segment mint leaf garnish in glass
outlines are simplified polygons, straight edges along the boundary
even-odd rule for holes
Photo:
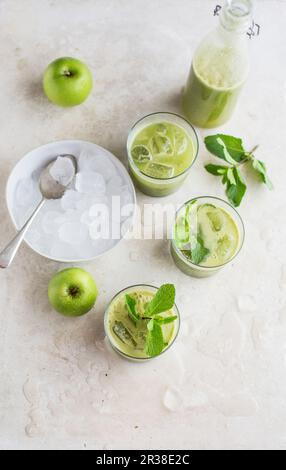
[[[273,189],[273,185],[268,176],[265,164],[261,161],[255,158],[254,153],[257,150],[258,146],[257,146],[249,152],[246,151],[243,144],[242,139],[224,134],[218,134],[206,137],[205,142],[206,148],[216,157],[225,161],[229,165],[219,165],[209,164],[205,166],[206,171],[215,176],[222,176],[222,184],[226,185],[226,193],[229,200],[235,207],[239,206],[247,190],[247,186],[240,170],[241,165],[250,164],[251,168],[256,172],[260,179],[269,189]]]
[[[199,235],[198,235],[192,248],[189,253],[190,258],[194,264],[200,264],[206,257],[209,253],[209,250],[204,246],[204,242],[201,236]],[[186,256],[186,252],[185,250],[185,254]]]
[[[202,197],[196,199],[195,202],[191,201],[184,204],[177,213],[176,220],[173,230],[172,251],[173,258],[178,266],[186,266],[192,270],[196,269],[192,265],[206,269],[211,268],[212,269],[222,266],[234,258],[240,247],[244,232],[242,232],[242,237],[237,221],[239,221],[239,216],[235,210],[226,202],[217,198],[206,198]],[[229,188],[234,192],[230,195],[237,204],[245,189],[242,182],[239,181],[240,176],[236,168],[235,168],[228,177],[230,182]],[[180,226],[184,224],[184,217],[188,220],[189,233],[185,237],[186,243],[184,244],[182,240],[177,238],[177,229],[176,225],[179,221]],[[182,269],[187,274],[191,271]]]
[[[164,339],[162,329],[160,325],[156,320],[152,319],[152,320],[148,322],[147,327],[148,330],[146,342],[145,351],[148,356],[153,357],[158,355],[163,351],[164,347]]]
[[[125,299],[129,317],[135,324],[135,326],[140,319],[140,317],[136,310],[136,301],[130,295],[126,294],[125,297]]]
[[[151,286],[133,286],[119,293],[113,300],[106,311],[105,318],[105,330],[112,344],[118,352],[130,358],[139,359],[148,359],[158,355],[171,345],[176,338],[179,327],[179,313],[175,304],[175,288],[173,284],[164,284],[158,289]]]
[[[147,307],[146,312],[146,316],[151,317],[158,314],[165,312],[173,308],[175,301],[175,294],[176,296],[175,286],[172,284],[166,284],[161,286],[152,300]]]

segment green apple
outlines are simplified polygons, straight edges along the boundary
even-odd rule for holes
[[[90,311],[94,305],[97,298],[98,292],[97,287],[93,278],[88,272],[80,268],[68,268],[56,274],[50,281],[48,289],[48,296],[51,304],[56,311],[66,316],[75,317],[83,315]]]
[[[50,101],[62,107],[69,107],[78,105],[85,101],[91,92],[93,85],[93,78],[89,69],[85,64],[78,60],[73,58],[66,57],[64,58],[60,58],[51,63],[44,72],[43,82],[43,86],[45,93]]]

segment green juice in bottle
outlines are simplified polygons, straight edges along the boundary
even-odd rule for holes
[[[198,127],[209,128],[219,127],[230,119],[236,106],[240,92],[247,79],[249,71],[249,59],[247,31],[251,22],[252,8],[252,0],[228,0],[222,10],[220,16],[220,26],[205,38],[195,53],[188,80],[183,93],[183,105],[184,113],[191,122]]]

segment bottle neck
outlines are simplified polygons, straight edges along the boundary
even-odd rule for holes
[[[227,0],[221,12],[220,17],[220,29],[223,30],[224,34],[238,35],[242,35],[246,33],[250,25],[251,25],[253,8],[253,0]]]

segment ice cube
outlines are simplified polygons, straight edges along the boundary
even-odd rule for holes
[[[131,153],[133,159],[135,163],[145,163],[152,160],[152,156],[150,153],[148,148],[144,145],[137,145],[132,148]]]
[[[145,170],[146,174],[147,174],[152,177],[161,179],[170,178],[174,175],[174,168],[168,165],[156,163],[150,163],[146,169]]]
[[[106,208],[105,205],[103,208],[101,204],[97,204],[97,203],[91,206],[89,210],[89,216],[94,219],[94,218],[98,218],[101,214],[102,215]]]
[[[160,134],[161,135],[166,135],[168,130],[167,126],[165,124],[161,123],[159,123],[156,127],[155,129],[156,133]]]
[[[79,207],[79,203],[82,201],[83,197],[80,193],[74,190],[67,190],[61,200],[61,206],[64,210],[68,210],[70,209],[75,210]]]
[[[228,259],[232,254],[233,248],[233,242],[232,237],[226,234],[222,237],[222,238],[218,240],[217,251],[218,256],[224,259]]]
[[[150,140],[150,146],[151,152],[153,156],[160,156],[165,155],[169,156],[173,154],[173,147],[171,141],[168,137],[163,135],[158,134],[153,136]]]
[[[132,194],[126,185],[124,188],[123,186],[121,193],[120,192],[121,206],[123,207],[127,205],[132,204],[134,203],[134,199]]]
[[[95,218],[90,217],[88,209],[87,211],[84,211],[82,215],[80,220],[81,222],[82,223],[89,226],[90,225],[93,223],[94,219]]]
[[[114,195],[118,195],[121,193],[122,187],[122,178],[118,175],[114,175],[108,183],[107,186],[107,194],[111,196]]]
[[[30,206],[35,207],[38,201],[39,203],[41,197],[39,188],[37,184],[35,184],[31,178],[26,178],[19,181],[16,189],[15,198],[15,203],[16,207],[20,207],[20,208],[24,207],[29,208]]]
[[[93,221],[88,227],[89,231],[89,235],[92,240],[97,240],[101,238],[109,238],[107,237],[109,230],[108,224],[107,222],[103,222],[101,218],[99,216],[98,218],[93,220]]]
[[[92,194],[97,195],[104,194],[106,190],[106,185],[104,177],[100,173],[84,171],[76,174],[76,181],[75,186],[77,191],[84,194]]]
[[[130,346],[136,347],[137,345],[136,341],[134,339],[128,330],[123,323],[119,321],[115,321],[114,323],[113,330],[114,334],[124,343]]]
[[[108,156],[105,152],[99,150],[98,153],[92,152],[85,150],[83,150],[80,155],[79,160],[79,167],[80,171],[87,171],[87,172],[91,171],[99,173],[104,176],[107,181],[117,174],[115,167]]]
[[[61,156],[59,156],[49,170],[50,174],[54,180],[60,184],[65,187],[69,185],[73,179],[75,174],[75,170],[74,165],[71,159],[67,157]]]
[[[61,204],[60,199],[55,200],[51,199],[52,200],[46,200],[45,205],[43,211],[54,211],[58,212],[61,211]]]
[[[60,212],[52,211],[46,211],[48,212],[44,213],[42,218],[41,225],[44,232],[44,233],[49,234],[57,233],[59,226],[61,222],[62,215]]]
[[[183,131],[176,129],[174,133],[174,151],[176,155],[180,155],[184,153],[186,150],[188,145],[188,141],[186,136]]]
[[[60,226],[59,231],[59,236],[60,240],[70,245],[80,245],[80,244],[85,242],[88,236],[88,232],[87,228],[84,224],[75,222],[67,222]]]

